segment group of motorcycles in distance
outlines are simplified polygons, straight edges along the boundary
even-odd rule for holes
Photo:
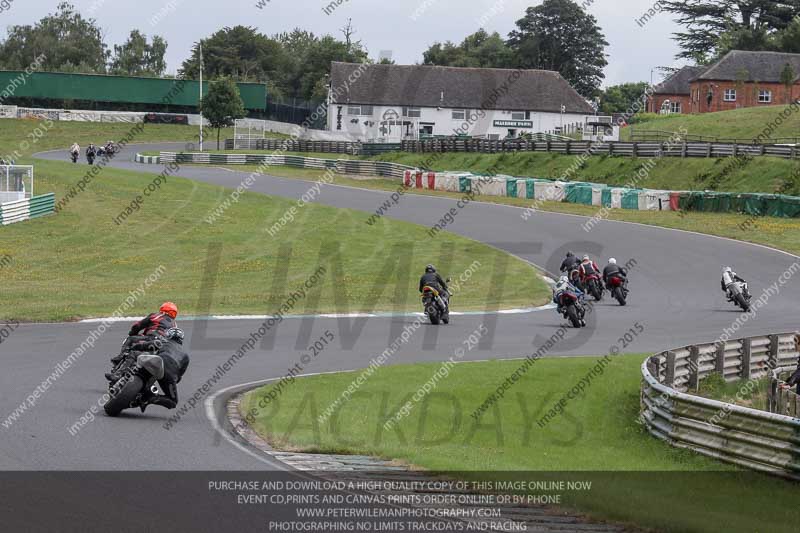
[[[624,267],[618,266],[615,259],[609,259],[609,264],[602,272],[594,261],[590,260],[588,256],[584,256],[582,261],[570,252],[560,267],[563,274],[553,289],[553,301],[557,306],[557,312],[570,322],[573,327],[578,329],[586,326],[585,318],[586,310],[586,296],[590,294],[596,303],[602,300],[605,290],[609,290],[613,298],[622,306],[627,305],[628,287],[627,272]]]
[[[119,147],[112,141],[108,141],[104,146],[96,147],[92,142],[87,148],[85,153],[88,164],[93,165],[96,158],[106,156],[111,157],[119,151]],[[77,163],[80,155],[80,146],[75,142],[70,149],[70,157],[73,163]]]

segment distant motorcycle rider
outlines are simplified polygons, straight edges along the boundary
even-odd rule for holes
[[[425,267],[425,272],[420,279],[419,286],[419,293],[423,292],[424,287],[428,286],[436,290],[447,306],[449,299],[449,293],[447,285],[444,279],[438,274],[434,265],[430,264]]]
[[[70,153],[73,154],[79,154],[80,152],[80,147],[78,143],[76,142],[74,142],[71,147],[70,149]]]
[[[596,262],[590,259],[589,255],[584,255],[581,263],[579,267],[579,274],[581,282],[585,285],[587,276],[596,274],[600,275],[600,269]]]
[[[152,313],[132,325],[128,334],[128,338],[123,345],[122,349],[118,355],[111,358],[111,362],[115,365],[121,361],[125,352],[129,349],[133,350],[148,351],[152,351],[152,341],[158,337],[162,337],[171,329],[176,327],[175,319],[178,313],[178,307],[172,302],[165,302],[160,308],[158,313]]]
[[[86,154],[87,160],[90,164],[93,162],[97,155],[97,149],[93,143],[90,143],[87,148],[86,150]]]
[[[579,267],[581,261],[572,251],[568,251],[565,258],[562,262],[560,268],[560,272],[564,272],[568,274],[573,270]]]
[[[730,290],[730,286],[735,282],[741,282],[743,285],[743,293],[746,299],[749,300],[750,296],[746,281],[733,271],[731,267],[724,267],[721,282],[721,290],[726,293],[728,300],[732,302],[732,296]]]
[[[189,356],[183,349],[184,332],[178,328],[170,328],[158,344],[157,355],[161,357],[164,363],[164,377],[158,381],[159,387],[165,394],[153,394],[148,391],[147,395],[141,400],[140,411],[145,412],[147,406],[152,404],[161,406],[171,410],[177,406],[178,398],[177,385],[181,380],[189,365]]]
[[[584,293],[578,288],[574,286],[566,275],[562,275],[556,284],[553,289],[553,303],[557,304],[557,310],[560,315],[563,315],[565,311],[561,304],[561,299],[565,292],[566,293],[570,294],[578,300],[582,299]],[[582,325],[585,326],[585,322],[581,316]]]
[[[609,280],[614,277],[619,278],[623,280],[623,285],[627,285],[627,270],[623,267],[618,266],[616,258],[610,258],[608,261],[608,265],[604,269],[602,275],[603,281],[608,289],[610,290],[609,284]]]

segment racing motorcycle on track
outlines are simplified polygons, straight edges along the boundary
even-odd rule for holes
[[[587,275],[584,281],[584,287],[586,292],[592,295],[595,300],[598,301],[602,300],[604,290],[601,279],[600,275],[596,273]]]
[[[441,323],[445,324],[449,324],[450,319],[449,314],[449,299],[444,298],[437,289],[429,286],[424,286],[422,293],[422,301],[425,314],[433,325],[437,325]],[[445,280],[449,283],[450,279]]]
[[[70,153],[71,162],[72,161],[73,163],[77,163],[79,157],[79,153],[78,151],[74,151]]]
[[[573,327],[579,329],[586,326],[584,318],[586,311],[583,295],[577,295],[571,292],[565,291],[559,295],[558,304],[558,309],[565,319],[569,320]]]
[[[607,287],[611,292],[612,297],[616,299],[619,302],[620,306],[625,306],[627,302],[628,289],[627,289],[625,280],[619,276],[612,276],[608,278]]]
[[[750,312],[750,300],[751,298],[749,293],[747,284],[745,282],[735,281],[728,286],[729,301],[732,301],[744,311],[746,312]]]
[[[115,377],[109,382],[109,399],[104,406],[106,414],[113,417],[118,416],[123,410],[140,406],[145,398],[160,392],[156,382],[164,377],[165,369],[163,358],[149,351],[142,351],[127,349],[123,352],[121,360],[114,367],[111,374]]]

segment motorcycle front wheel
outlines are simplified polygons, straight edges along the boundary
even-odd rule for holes
[[[136,397],[142,390],[144,382],[138,375],[129,380],[116,395],[112,395],[108,402],[104,405],[104,409],[107,415],[112,417],[116,417],[125,409],[129,408]]]

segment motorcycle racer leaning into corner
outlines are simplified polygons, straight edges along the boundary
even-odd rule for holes
[[[178,307],[172,302],[164,302],[157,313],[152,313],[132,325],[128,333],[128,337],[122,347],[119,354],[111,358],[112,365],[117,365],[122,359],[127,350],[151,351],[153,347],[151,343],[159,337],[162,337],[171,329],[176,327],[175,319],[178,313]]]
[[[168,409],[173,409],[177,406],[178,400],[177,385],[181,380],[189,365],[189,357],[182,347],[184,336],[183,331],[178,328],[170,328],[162,339],[156,341],[157,348],[157,354],[164,361],[164,377],[158,381],[159,387],[165,394],[154,394],[149,391],[142,399],[140,408],[144,413],[149,404],[162,406]]]
[[[557,311],[560,316],[564,314],[565,309],[561,307],[561,296],[566,292],[572,294],[579,301],[583,296],[583,292],[571,283],[566,275],[562,275],[556,284],[553,288],[553,302],[558,306]],[[582,318],[581,321],[582,325],[585,326],[585,322]]]
[[[447,306],[449,299],[449,293],[447,285],[444,279],[438,274],[434,265],[430,264],[426,266],[425,272],[420,279],[419,286],[419,292],[422,293],[425,285],[437,290]]]
[[[732,302],[732,296],[730,292],[730,286],[735,282],[741,282],[743,285],[743,292],[746,299],[749,300],[750,296],[746,280],[737,275],[730,267],[724,267],[721,282],[721,290],[726,293],[728,300]]]

